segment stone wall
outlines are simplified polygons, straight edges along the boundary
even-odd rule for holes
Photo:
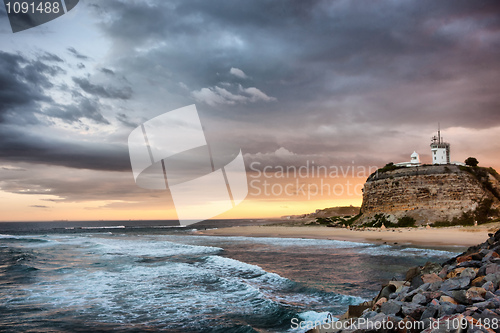
[[[431,165],[422,167],[403,168],[374,174],[368,178],[363,190],[363,202],[361,210],[363,214],[361,222],[365,222],[372,219],[374,215],[382,213],[389,214],[392,220],[405,216],[413,217],[419,224],[447,220],[461,216],[463,212],[474,210],[483,199],[490,198],[494,200],[494,206],[498,207],[500,203],[493,193],[486,189],[475,176],[455,165]],[[492,175],[488,174],[490,182],[494,187],[500,189],[498,180]]]

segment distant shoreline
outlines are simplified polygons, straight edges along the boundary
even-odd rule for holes
[[[386,243],[392,245],[396,243],[400,245],[441,246],[472,246],[485,241],[488,237],[488,233],[497,226],[491,225],[484,225],[477,227],[470,227],[424,228],[400,228],[381,230],[353,230],[342,228],[332,228],[317,226],[308,226],[304,227],[290,226],[277,226],[268,225],[264,226],[248,226],[221,228],[209,230],[197,231],[196,234],[214,236],[236,236],[259,237],[299,238],[322,239],[327,239],[343,241],[362,242],[380,244]]]

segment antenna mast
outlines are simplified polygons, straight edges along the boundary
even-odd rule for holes
[[[441,143],[440,127],[440,124],[438,121],[438,143]]]

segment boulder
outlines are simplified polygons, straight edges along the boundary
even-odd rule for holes
[[[486,269],[485,273],[486,275],[491,274],[500,273],[500,265],[494,264],[495,263],[491,263],[486,265]]]
[[[457,278],[452,278],[444,281],[442,285],[441,286],[441,290],[444,291],[448,291],[452,290],[463,289],[468,286],[470,282],[470,278],[466,277],[461,277]]]
[[[475,278],[476,276],[476,274],[479,269],[477,268],[467,267],[469,268],[465,268],[460,274],[460,277],[467,277],[471,279],[471,280]]]
[[[420,318],[420,320],[423,320],[427,318],[433,318],[437,315],[438,311],[437,307],[433,306],[427,306],[424,310]]]
[[[394,301],[393,299],[382,304],[379,311],[387,315],[394,315],[398,314],[401,310],[401,306],[402,302]]]
[[[472,286],[482,286],[483,283],[484,285],[484,281],[483,281],[485,277],[484,275],[480,276],[479,276],[474,279],[471,283]]]
[[[401,308],[402,308],[402,314],[406,316],[409,316],[413,318],[420,318],[425,308],[415,303],[404,303]]]
[[[458,305],[458,302],[453,298],[449,296],[444,295],[440,297],[440,301],[441,303],[446,302],[456,305]]]
[[[484,281],[489,281],[493,282],[495,289],[499,289],[498,288],[500,280],[500,273],[490,273],[484,277]]]
[[[486,293],[486,291],[484,288],[480,287],[472,287],[467,290],[466,295],[465,295],[467,300],[471,303],[480,302],[484,301],[484,297]]]
[[[438,316],[441,317],[448,315],[452,315],[452,314],[456,313],[457,307],[457,306],[458,305],[447,302],[442,302],[439,308],[438,309]]]
[[[493,282],[492,281],[488,281],[482,285],[482,288],[486,290],[486,291],[493,292],[495,291],[495,286]]]
[[[429,274],[425,274],[421,276],[422,281],[425,283],[429,283],[431,284],[435,282],[442,282],[443,280],[443,279],[439,277],[436,273],[431,273]]]
[[[413,295],[412,302],[418,304],[423,304],[427,303],[427,297],[424,295],[419,293],[414,296]]]
[[[387,303],[387,298],[383,297],[382,297],[378,300],[377,300],[376,304],[375,302],[374,308],[379,307],[381,307],[386,301]]]
[[[466,268],[467,267],[462,267],[460,268],[456,268],[452,270],[449,270],[446,276],[446,279],[448,279],[456,277],[460,275]]]
[[[428,262],[422,267],[421,274],[427,274],[438,273],[442,270],[442,266],[440,264],[429,262]]]

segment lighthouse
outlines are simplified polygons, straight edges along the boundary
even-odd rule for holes
[[[450,144],[444,141],[441,135],[439,127],[438,128],[438,135],[432,137],[430,147],[431,147],[432,163],[435,164],[450,164]]]

